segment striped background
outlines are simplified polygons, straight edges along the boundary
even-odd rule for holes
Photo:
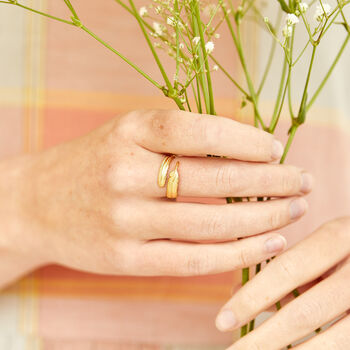
[[[214,317],[220,306],[230,295],[235,279],[233,273],[197,278],[155,278],[109,277],[82,273],[55,266],[36,271],[0,294],[0,350],[43,349],[47,350],[172,349],[221,349],[231,342],[232,334],[220,334],[214,327]],[[2,5],[0,12],[0,156],[4,157],[41,150],[82,135],[120,113],[139,108],[174,108],[173,104],[163,98],[132,70],[76,28],[52,22],[13,7]],[[308,125],[298,134],[290,159],[293,163],[311,170],[317,177],[316,189],[310,197],[311,207],[309,215],[291,228],[284,230],[291,244],[323,222],[335,216],[348,214],[350,209],[349,119],[346,112],[349,106],[347,79],[349,68],[345,61],[310,117]],[[151,58],[135,25],[112,0],[76,0],[77,9],[86,24],[160,80]],[[215,80],[217,110],[221,114],[249,122],[249,115],[237,113],[238,99],[228,82],[218,73]],[[256,28],[246,32],[246,41],[251,53],[249,57],[258,75],[260,64],[266,56],[266,45],[264,37],[257,41]],[[61,1],[28,0],[27,5],[63,16],[69,16]],[[227,40],[225,32],[217,45],[217,54],[226,67],[235,67],[229,46],[220,44]],[[271,79],[267,95],[262,102],[266,111],[270,110],[276,83]],[[320,74],[328,63],[329,55],[324,55],[324,60],[319,62]],[[294,79],[295,84],[301,84],[304,75],[302,71]],[[285,138],[286,123],[279,130],[281,138]],[[337,46],[337,34],[331,44]]]

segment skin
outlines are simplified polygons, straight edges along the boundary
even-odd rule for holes
[[[292,166],[273,164],[282,154],[283,147],[272,135],[226,118],[200,115],[177,111],[134,111],[113,120],[85,136],[41,153],[5,161],[0,164],[0,286],[4,286],[25,273],[40,266],[54,263],[80,270],[103,274],[152,276],[157,275],[185,276],[218,273],[252,265],[277,254],[285,249],[286,241],[280,234],[268,232],[294,222],[306,212],[307,204],[300,196],[312,190],[312,177],[301,169]],[[157,186],[158,171],[165,154],[182,154],[172,162],[170,171],[179,160],[179,195],[184,197],[271,196],[277,198],[267,203],[254,202],[227,205],[174,202],[165,198],[166,189]],[[206,158],[207,154],[227,157],[227,159]]]
[[[256,329],[230,347],[230,350],[248,349],[253,350],[279,350],[290,344],[303,338],[317,329],[331,322],[335,323],[319,334],[293,348],[297,350],[342,350],[350,348],[350,316],[347,316],[350,306],[350,217],[336,219],[323,225],[310,236],[272,261],[254,278],[244,286],[238,290],[222,309],[216,320],[217,327],[223,331],[231,330],[239,327],[269,308],[276,302],[284,298],[295,288],[300,287],[302,294],[295,299],[289,297],[285,299],[283,304],[287,303],[284,307]]]

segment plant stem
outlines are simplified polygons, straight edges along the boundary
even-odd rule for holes
[[[250,270],[249,267],[247,268],[242,269],[242,286],[244,286],[249,280],[249,274]],[[241,327],[241,337],[244,337],[248,332],[248,325],[245,325]]]
[[[289,151],[291,145],[294,139],[296,132],[298,128],[298,125],[293,125],[290,130],[289,135],[286,146],[285,147],[284,152],[281,158],[280,163],[281,164],[283,164]]]
[[[57,21],[65,23],[70,25],[74,25],[75,24],[71,21],[70,21],[60,18],[51,15],[34,9],[18,3],[4,1],[0,1],[0,3],[12,5],[28,10],[32,12],[43,16]]]
[[[139,24],[141,30],[145,38],[154,58],[162,75],[170,94],[173,92],[173,88],[161,62],[145,29],[144,26],[143,22],[140,17],[134,4],[133,0],[129,0],[130,5],[133,11],[134,11],[134,15]]]
[[[70,1],[71,0],[64,0],[64,1],[74,17],[79,20],[79,18],[75,10]]]
[[[226,76],[243,94],[248,98],[246,99],[251,99],[251,98],[248,92],[245,91],[239,84],[227,71],[212,55],[209,55],[210,57],[214,62]]]
[[[344,50],[348,43],[350,38],[350,34],[348,34],[346,38],[341,47],[341,48],[332,64],[326,75],[322,81],[320,85],[308,103],[306,107],[306,111],[308,111],[311,107],[324,87],[326,83],[331,75],[338,62],[344,51]]]
[[[283,87],[286,75],[288,62],[286,57],[284,57],[284,61],[282,69],[281,80],[280,78],[279,88],[277,96],[273,113],[269,129],[271,133],[273,133],[278,122],[278,112],[282,95],[283,91]]]
[[[195,0],[194,8],[195,12],[195,17],[197,22],[197,26],[199,34],[202,51],[202,52],[206,73],[207,82],[209,99],[209,114],[214,115],[215,115],[214,101],[212,85],[210,70],[205,46],[205,42],[200,14],[199,7],[199,1]]]
[[[224,13],[229,30],[235,46],[237,50],[242,68],[243,68],[247,83],[254,109],[255,119],[256,124],[258,119],[263,129],[266,130],[266,127],[259,113],[258,108],[257,98],[253,84],[247,68],[246,62],[242,47],[240,35],[239,24],[237,24],[237,36],[233,29],[232,24],[228,16],[227,11],[224,5],[222,5],[222,9]]]
[[[99,42],[108,49],[114,53],[127,63],[143,76],[155,86],[159,89],[162,89],[162,86],[154,80],[137,66],[126,58],[126,57],[116,50],[110,45],[100,38],[86,27],[83,24],[81,28],[83,30],[96,40]]]

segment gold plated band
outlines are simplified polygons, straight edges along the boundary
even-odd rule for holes
[[[169,167],[172,161],[175,157],[175,155],[171,155],[173,156],[166,156],[163,160],[159,170],[158,179],[158,184],[160,187],[164,187],[166,182],[168,170],[169,170]]]
[[[167,198],[173,199],[177,198],[178,193],[179,175],[178,171],[179,163],[180,162],[177,162],[174,170],[170,172],[169,179],[167,185]]]

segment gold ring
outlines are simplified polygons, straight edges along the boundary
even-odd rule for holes
[[[167,198],[174,199],[176,199],[178,194],[179,174],[178,172],[179,162],[177,162],[174,170],[170,172],[169,179],[167,185]]]
[[[166,182],[167,175],[169,167],[172,161],[175,157],[175,155],[171,155],[173,156],[166,156],[163,160],[159,170],[158,179],[158,184],[160,187],[164,187]]]

